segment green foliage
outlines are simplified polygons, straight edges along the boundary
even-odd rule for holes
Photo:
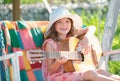
[[[12,3],[12,0],[0,0],[0,3],[4,4],[8,4]]]
[[[91,13],[91,12],[86,10],[82,10],[82,13],[79,15],[82,17],[83,21],[84,24],[88,26],[93,25],[97,28],[96,29],[95,35],[99,38],[100,42],[102,41],[102,37],[104,33],[104,28],[105,24],[106,20],[105,22],[106,19],[107,11],[104,11],[108,9],[104,9],[103,13],[102,13],[100,17],[99,11],[95,11]],[[120,39],[119,41],[120,35],[120,16],[118,19],[117,27],[113,40],[112,47],[113,51],[115,49],[120,49]]]
[[[100,40],[101,42],[102,38],[102,37],[104,29],[105,20],[106,16],[105,18],[106,15],[102,15],[102,17],[98,15],[100,14],[96,11],[93,11],[92,13],[88,11],[87,14],[85,10],[83,12],[82,10],[81,16],[83,20],[83,23],[88,26],[92,25],[96,27],[96,30],[95,34]]]
[[[21,0],[21,3],[24,4],[30,4],[42,2],[42,0]]]
[[[115,74],[120,75],[120,62],[118,61],[109,61],[108,63],[109,67],[108,71],[113,74]]]
[[[0,0],[0,4],[4,2],[4,0]]]
[[[114,49],[120,49],[120,39],[119,41],[120,35],[120,17],[119,15],[117,26],[116,32],[115,33],[113,42],[112,47]]]
[[[21,4],[32,4],[42,2],[42,0],[20,0],[21,2]],[[13,0],[0,0],[0,3],[4,4],[8,4],[12,3]]]

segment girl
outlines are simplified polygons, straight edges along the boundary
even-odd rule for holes
[[[80,35],[80,33],[76,32],[74,32],[74,26],[79,26],[80,23],[76,22],[75,18],[76,16],[70,14],[69,11],[64,8],[58,8],[54,10],[50,15],[50,22],[47,28],[45,35],[46,39],[43,45],[43,50],[49,52],[56,51],[60,51],[59,45],[60,47],[60,41],[61,41],[69,37],[74,36],[74,34]],[[105,75],[105,72],[104,74],[99,72],[99,73],[92,70],[90,70],[82,72],[65,72],[63,68],[63,64],[64,64],[69,60],[65,57],[64,57],[57,59],[53,59],[47,58],[47,59],[43,61],[42,70],[43,76],[45,81],[89,81],[87,80],[94,81],[119,81],[120,79],[119,80],[108,77],[107,78],[108,74]],[[87,32],[88,28],[87,28],[85,29],[84,29],[83,33]],[[88,34],[90,34],[91,33],[86,34],[86,35],[90,36]],[[78,21],[78,18],[77,19]],[[77,24],[79,25],[76,25]]]

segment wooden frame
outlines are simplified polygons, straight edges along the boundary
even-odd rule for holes
[[[118,50],[110,50],[112,51],[103,52],[103,55],[99,61],[99,67],[107,71],[108,71],[108,62],[109,60],[120,61],[120,49],[116,49]],[[117,56],[117,57],[116,58],[116,56]]]
[[[14,52],[16,53],[7,54],[9,55],[0,56],[0,61],[2,61],[6,60],[11,59],[12,63],[13,75],[13,81],[20,81],[20,77],[19,64],[19,58],[18,60],[19,56],[22,56],[22,52]],[[1,76],[0,75],[0,77],[1,77]]]

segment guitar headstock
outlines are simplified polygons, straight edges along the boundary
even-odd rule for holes
[[[33,49],[35,50],[30,49],[32,50],[27,50],[26,53],[28,60],[33,63],[36,62],[40,62],[44,60],[45,59],[45,55],[43,51],[41,50],[37,50]]]

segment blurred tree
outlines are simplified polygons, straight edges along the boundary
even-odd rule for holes
[[[111,0],[109,5],[109,9],[107,13],[106,24],[105,22],[104,33],[102,40],[102,45],[103,51],[107,51],[111,50],[112,46],[112,43],[115,32],[117,28],[116,24],[117,24],[118,17],[120,8],[120,0]]]
[[[13,9],[13,21],[21,20],[20,19],[20,0],[14,0],[12,1]]]
[[[106,21],[104,29],[104,32],[102,40],[102,48],[103,52],[109,51],[112,50],[112,43],[113,39],[116,29],[117,26],[116,26],[118,18],[120,7],[120,0],[111,0],[109,5],[109,9],[108,9]],[[109,56],[104,57],[106,58],[101,58],[103,59],[105,64],[104,64],[105,66],[108,62],[109,58]],[[106,70],[108,70],[108,66],[105,67],[107,67]]]

